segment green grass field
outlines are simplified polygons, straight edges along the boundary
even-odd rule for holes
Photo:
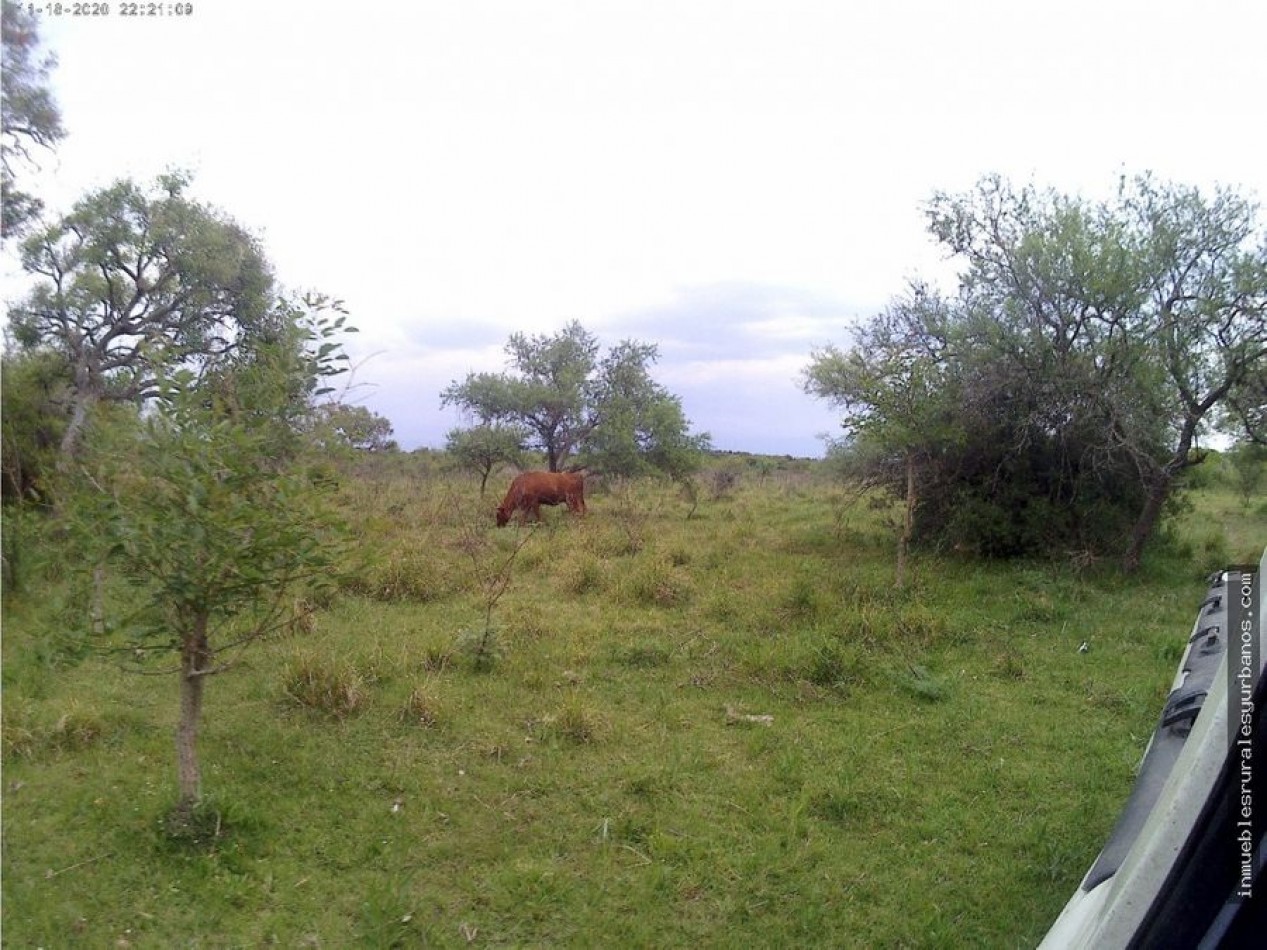
[[[806,466],[744,468],[736,485],[704,479],[695,507],[675,489],[647,482],[595,490],[583,522],[555,512],[535,531],[491,528],[491,506],[465,478],[413,471],[404,463],[344,478],[341,493],[365,558],[299,633],[252,648],[239,667],[209,681],[200,747],[207,804],[201,826],[175,837],[163,822],[175,797],[175,677],[137,675],[84,645],[69,607],[73,577],[29,550],[4,604],[3,937],[5,947],[753,946],[1024,947],[1037,943],[1098,851],[1127,795],[1203,593],[1205,575],[1231,559],[1256,560],[1267,535],[1267,511],[1208,488],[1168,549],[1127,580],[1109,565],[999,564],[919,554],[909,589],[894,591],[892,536],[881,512],[856,504]],[[510,575],[504,597],[486,596],[484,580]]]

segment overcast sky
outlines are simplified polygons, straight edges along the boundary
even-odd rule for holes
[[[845,327],[877,311],[915,276],[948,281],[953,270],[927,236],[920,208],[936,190],[964,191],[988,172],[1088,196],[1107,194],[1121,174],[1146,171],[1191,185],[1229,184],[1260,200],[1267,196],[1267,145],[1262,58],[1267,6],[1259,0],[1060,0],[1056,2],[720,0],[418,0],[363,5],[303,0],[192,0],[192,15],[141,19],[112,14],[94,19],[41,17],[43,38],[60,60],[52,80],[69,136],[44,163],[39,187],[53,210],[124,175],[145,180],[173,166],[193,171],[196,192],[258,235],[285,286],[343,297],[362,332],[348,342],[357,364],[355,400],[391,420],[402,447],[439,446],[460,418],[439,406],[439,391],[471,370],[502,370],[510,332],[553,333],[575,318],[609,346],[629,337],[659,345],[653,376],[682,398],[688,419],[721,448],[818,456],[836,415],[801,391],[800,374],[815,347],[845,340]]]

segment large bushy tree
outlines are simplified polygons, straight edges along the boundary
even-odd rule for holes
[[[70,368],[71,402],[60,449],[64,460],[73,455],[94,405],[106,401],[139,402],[156,396],[159,380],[173,365],[199,370],[227,357],[256,329],[267,332],[275,300],[272,273],[255,239],[221,212],[187,197],[188,176],[170,173],[147,189],[126,180],[83,197],[66,216],[30,235],[21,245],[22,266],[35,280],[33,291],[9,308],[10,332],[19,346],[30,349],[44,348],[58,353]]]
[[[1034,405],[1048,431],[1059,438],[1076,432],[1086,452],[1119,469],[1112,476],[1132,479],[1140,497],[1122,556],[1125,568],[1134,570],[1184,470],[1204,460],[1199,441],[1217,425],[1253,420],[1246,397],[1267,361],[1267,238],[1253,202],[1227,189],[1204,193],[1196,188],[1159,182],[1147,175],[1123,181],[1116,198],[1096,204],[1030,188],[1015,190],[996,178],[985,181],[973,195],[935,197],[928,212],[934,235],[968,263],[963,282],[964,303],[992,316],[1011,345],[999,357],[1026,374],[1043,398]]]
[[[635,474],[652,470],[683,475],[695,465],[699,452],[709,444],[707,435],[691,435],[680,400],[650,376],[649,367],[658,356],[655,345],[625,340],[600,357],[601,348],[596,338],[574,320],[555,335],[512,334],[506,348],[510,367],[506,373],[470,373],[464,381],[454,382],[442,393],[442,405],[456,405],[487,430],[514,426],[527,433],[527,447],[543,452],[550,471],[559,471],[574,459],[613,474]]]
[[[935,195],[927,211],[935,237],[964,261],[959,289],[948,302],[936,333],[915,334],[945,364],[938,394],[917,401],[922,424],[950,410],[955,438],[948,442],[944,426],[925,426],[916,434],[937,490],[922,493],[915,534],[974,546],[998,555],[1068,550],[1119,555],[1126,570],[1134,570],[1185,470],[1203,460],[1200,440],[1216,426],[1254,430],[1261,424],[1263,367],[1267,359],[1267,246],[1252,203],[1227,190],[1207,194],[1143,177],[1123,182],[1114,200],[1094,202],[987,178],[966,195]],[[855,446],[878,459],[905,451],[903,382],[882,372],[890,350],[866,345],[886,318],[880,316],[864,329],[847,356],[879,381],[859,402],[828,372],[841,353],[818,353],[806,378],[810,391],[843,405],[847,426],[870,419]]]

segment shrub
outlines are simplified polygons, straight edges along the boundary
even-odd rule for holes
[[[992,665],[996,675],[1003,679],[1024,680],[1026,675],[1024,654],[1013,644],[1009,642],[1003,644],[996,654]]]
[[[5,756],[30,758],[45,752],[77,752],[91,747],[98,743],[108,732],[105,720],[95,712],[84,708],[73,700],[50,726],[44,727],[37,722],[35,712],[26,704],[6,702],[3,720],[3,746]]]
[[[804,669],[806,680],[817,686],[836,689],[845,688],[853,675],[853,661],[836,643],[825,643],[816,647],[812,652]]]
[[[28,757],[34,754],[39,745],[38,738],[31,711],[25,704],[20,704],[8,699],[5,704],[3,717],[0,721],[0,735],[2,735],[4,756],[7,760],[12,757]]]
[[[431,673],[440,673],[445,671],[452,662],[452,651],[432,645],[424,649],[420,663],[421,669]]]
[[[450,595],[460,589],[461,585],[450,557],[437,552],[434,545],[429,543],[412,543],[382,553],[358,573],[343,582],[344,590],[384,602],[432,603]]]
[[[642,563],[624,579],[623,589],[626,599],[639,606],[671,607],[684,605],[691,597],[691,587],[688,579],[681,571],[675,570],[667,560],[657,558]]]
[[[834,631],[834,635],[845,642],[868,648],[888,645],[892,639],[892,624],[891,613],[887,610],[862,607],[847,611],[840,619],[839,625]]]
[[[61,751],[78,751],[91,747],[105,734],[106,728],[102,719],[96,713],[82,708],[77,704],[72,702],[71,707],[58,718],[49,732],[47,740],[51,747]]]
[[[430,729],[438,725],[443,720],[443,710],[441,705],[429,691],[422,687],[414,687],[399,710],[399,717],[402,722],[409,725],[415,725]]]
[[[808,575],[802,574],[796,577],[782,597],[781,606],[785,612],[793,618],[803,620],[815,617],[825,608],[819,584]]]
[[[608,523],[614,526],[617,537],[606,542],[607,553],[618,555],[635,555],[644,549],[652,538],[654,532],[652,525],[663,513],[666,500],[661,483],[648,479],[624,479],[615,479],[609,486],[611,502],[605,509],[604,516]]]
[[[924,607],[915,606],[899,610],[895,613],[893,623],[893,639],[900,644],[925,649],[941,645],[951,636],[951,632],[943,618]]]
[[[518,642],[528,642],[539,641],[549,636],[555,628],[550,614],[536,606],[527,604],[516,604],[507,610],[502,626],[510,638]]]
[[[924,667],[913,664],[894,674],[894,681],[900,690],[917,699],[931,703],[944,701],[949,695],[949,687],[942,678],[937,677]]]
[[[320,713],[337,720],[343,720],[363,710],[368,700],[363,677],[353,665],[314,656],[303,655],[293,658],[284,670],[283,690],[286,697],[295,704],[314,712]]]
[[[466,629],[459,632],[456,641],[456,653],[465,658],[474,672],[489,672],[502,657],[504,650],[501,633],[497,626],[490,621],[485,623],[484,627]]]
[[[574,559],[563,569],[561,583],[564,591],[578,596],[601,591],[605,588],[607,580],[603,562],[587,554],[582,557]]]
[[[739,472],[730,468],[722,468],[714,471],[711,476],[710,483],[711,496],[713,501],[719,501],[731,497],[740,480]]]
[[[591,744],[599,740],[606,729],[606,724],[602,717],[591,709],[577,701],[569,701],[554,713],[545,715],[533,725],[544,739],[553,738],[577,745]]]

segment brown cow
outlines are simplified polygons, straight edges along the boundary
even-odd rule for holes
[[[496,524],[503,527],[515,511],[520,512],[520,521],[540,521],[540,505],[566,504],[569,511],[583,516],[586,511],[584,496],[584,471],[562,472],[531,471],[522,473],[515,477],[503,501],[496,511]]]

